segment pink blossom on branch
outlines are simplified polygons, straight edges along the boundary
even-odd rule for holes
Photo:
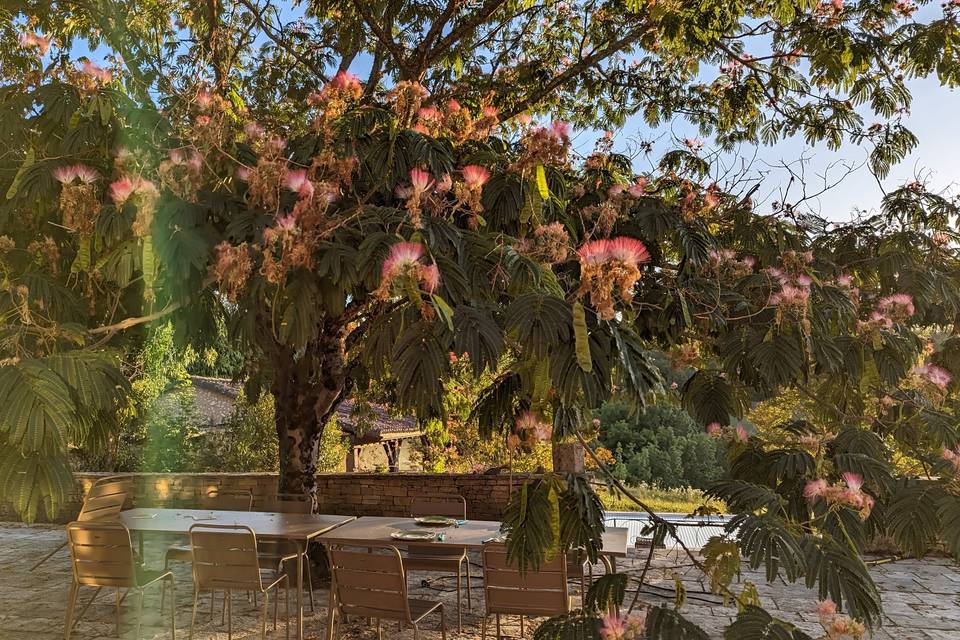
[[[102,84],[109,84],[112,79],[112,73],[108,70],[104,69],[89,61],[83,62],[82,69],[81,67],[82,72],[98,81]]]
[[[314,191],[313,183],[309,180],[306,169],[298,169],[287,172],[284,183],[287,189],[296,193],[302,198],[312,198]]]
[[[20,34],[18,38],[21,46],[26,49],[36,48],[40,57],[43,57],[48,51],[52,41],[48,38],[32,32],[26,32]]]
[[[90,184],[98,180],[100,176],[96,170],[86,165],[78,164],[59,167],[53,170],[53,177],[59,182],[66,184],[72,183],[74,180],[78,180],[82,183],[86,184]]]
[[[418,168],[410,169],[410,180],[414,195],[418,196],[423,194],[432,186],[433,182],[432,178],[429,172]]]
[[[472,189],[481,187],[490,179],[490,171],[482,166],[474,165],[467,165],[461,170],[465,183]]]

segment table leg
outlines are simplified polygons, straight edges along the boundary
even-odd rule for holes
[[[297,608],[297,618],[298,622],[297,631],[297,640],[303,640],[303,617],[304,613],[303,608],[303,571],[304,547],[297,541],[297,600],[296,604]]]

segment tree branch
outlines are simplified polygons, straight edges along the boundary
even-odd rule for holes
[[[300,63],[309,69],[323,82],[327,82],[329,79],[326,73],[314,63],[295,50],[292,45],[282,38],[279,31],[275,29],[264,20],[263,14],[256,5],[249,0],[239,0],[241,4],[251,11],[254,16],[256,22],[263,31],[266,36],[278,46],[291,55]]]
[[[391,54],[394,58],[398,67],[401,71],[401,75],[408,75],[408,64],[405,58],[405,54],[404,50],[381,25],[377,23],[366,5],[365,0],[352,0],[352,4],[364,22],[374,34],[378,40]]]
[[[506,120],[534,106],[572,78],[601,61],[621,51],[635,42],[646,33],[649,27],[645,24],[639,28],[633,30],[604,48],[585,57],[556,76],[542,87],[516,104],[500,117]]]

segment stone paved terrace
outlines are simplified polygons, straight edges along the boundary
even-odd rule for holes
[[[0,640],[58,640],[63,637],[63,619],[69,581],[69,556],[65,549],[32,574],[26,571],[32,562],[65,539],[61,526],[0,523]],[[885,640],[960,640],[960,569],[944,559],[929,559],[921,561],[906,560],[877,565],[871,570],[882,591],[886,618],[885,626],[873,637]],[[719,639],[721,629],[732,616],[734,610],[724,607],[717,597],[708,594],[695,573],[673,552],[658,552],[649,590],[642,595],[647,602],[673,601],[673,570],[682,574],[689,591],[685,613]],[[816,597],[801,586],[780,584],[765,585],[760,575],[746,571],[742,577],[759,585],[763,603],[773,614],[798,625],[818,638],[822,633],[813,612]],[[103,593],[76,627],[72,637],[77,640],[115,639],[113,594]],[[178,591],[177,636],[187,638],[192,590],[188,566],[177,566]],[[159,589],[148,595],[142,637],[148,640],[169,638],[167,619],[159,615]],[[234,599],[234,637],[240,640],[258,637],[255,613],[242,595]],[[226,640],[226,628],[220,625],[219,612],[211,622],[208,597],[202,597],[200,622],[195,637],[199,640]],[[318,610],[305,619],[306,638],[324,638],[327,590],[318,586],[315,595]],[[480,608],[475,601],[474,613],[465,614],[464,634],[456,633],[454,622],[448,636],[452,640],[480,638]],[[455,620],[454,592],[418,587],[411,589],[413,596],[442,599],[447,603],[448,621]],[[358,621],[345,625],[342,638],[362,640],[376,638],[375,629]],[[122,637],[134,637],[135,596],[124,604]],[[619,563],[618,570],[637,571],[643,560],[633,555]],[[410,629],[399,634],[393,624],[385,626],[384,638],[412,639]],[[160,541],[147,547],[148,560],[159,558],[165,546]],[[422,639],[439,638],[436,623],[427,621]],[[504,625],[504,634],[521,638],[516,621]],[[285,638],[282,620],[276,634],[268,630],[268,638]],[[532,625],[527,624],[524,637],[532,638]],[[449,588],[451,581],[439,580],[439,586]],[[85,602],[92,590],[85,590],[80,603]],[[420,573],[410,583],[419,585]],[[479,580],[474,594],[480,599]]]

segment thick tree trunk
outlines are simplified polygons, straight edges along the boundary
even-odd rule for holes
[[[321,329],[318,338],[301,353],[285,347],[277,349],[272,358],[273,370],[272,390],[275,402],[280,467],[279,492],[306,494],[315,497],[318,448],[325,426],[344,396],[347,387],[344,336],[347,329],[327,321]]]

